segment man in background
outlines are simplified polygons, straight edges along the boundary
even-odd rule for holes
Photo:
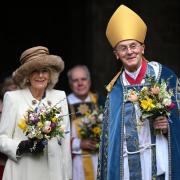
[[[89,137],[85,139],[81,137],[80,131],[80,127],[82,122],[85,118],[87,113],[92,113],[94,109],[98,109],[100,102],[100,99],[97,93],[92,93],[91,89],[91,79],[89,69],[84,65],[76,65],[68,71],[67,75],[71,91],[73,92],[68,95],[68,101],[71,114],[71,143],[72,147],[73,167],[73,180],[96,180],[96,175],[98,159],[98,152],[97,147],[98,143],[99,143],[97,139],[93,139]],[[103,106],[103,100],[101,103]]]

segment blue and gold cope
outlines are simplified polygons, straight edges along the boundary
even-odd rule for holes
[[[98,171],[98,175],[97,180],[123,180],[123,171],[124,173],[123,164],[123,145],[124,133],[124,126],[126,126],[127,131],[130,132],[137,127],[135,123],[129,122],[134,118],[133,116],[135,115],[134,108],[130,102],[124,102],[124,94],[127,89],[123,84],[122,80],[121,71],[118,77],[116,77],[117,80],[113,82],[114,84],[112,88],[108,94],[105,106],[103,122],[103,130],[101,138],[101,143],[99,156]],[[180,180],[180,173],[179,169],[180,165],[180,151],[177,149],[180,149],[180,132],[178,128],[180,125],[179,111],[180,107],[180,89],[178,85],[178,79],[175,73],[168,68],[160,64],[160,69],[157,81],[161,81],[163,79],[167,79],[171,77],[169,84],[169,88],[173,89],[174,95],[173,99],[172,99],[176,106],[171,112],[170,118],[168,138],[168,145],[169,167],[169,180]],[[130,180],[141,180],[141,168],[139,153],[128,158],[128,160],[130,171]],[[130,142],[128,142],[127,147],[129,151],[136,151],[138,148],[137,133],[137,129],[132,136],[128,136],[129,139],[125,139]],[[152,179],[159,180],[164,180],[163,174],[161,177],[156,177],[157,167],[156,169],[155,147],[154,150],[152,148]],[[153,72],[149,64],[146,72],[152,74]],[[155,142],[155,137],[151,131],[151,143]],[[136,88],[140,88],[139,84]]]

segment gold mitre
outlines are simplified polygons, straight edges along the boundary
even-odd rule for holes
[[[138,41],[142,43],[144,43],[145,38],[147,29],[147,27],[143,20],[133,11],[124,5],[121,5],[114,13],[109,21],[108,26],[107,24],[106,35],[108,40],[113,48],[117,45],[117,43],[124,40],[133,39]]]

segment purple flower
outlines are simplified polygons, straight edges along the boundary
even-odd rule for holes
[[[56,123],[54,123],[52,122],[50,126],[52,129],[56,127]]]
[[[38,117],[34,117],[31,113],[29,116],[29,120],[33,123],[35,123],[39,122],[39,118]]]

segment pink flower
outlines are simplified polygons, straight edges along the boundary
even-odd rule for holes
[[[157,86],[155,86],[151,88],[151,92],[154,94],[159,94],[160,90],[161,89]]]
[[[43,128],[43,132],[47,134],[51,132],[51,127],[49,126],[47,126]]]
[[[49,121],[45,121],[44,125],[43,132],[47,134],[50,133],[52,128],[51,127],[51,122]]]

